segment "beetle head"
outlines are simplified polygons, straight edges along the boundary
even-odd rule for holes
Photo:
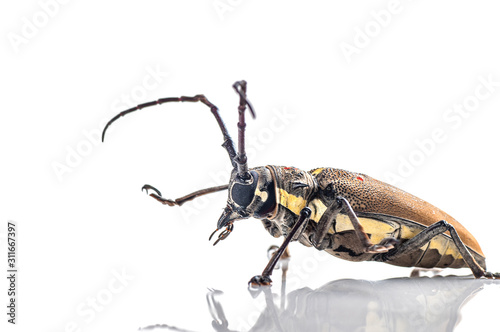
[[[271,172],[267,167],[260,167],[249,169],[245,149],[245,112],[247,105],[252,115],[255,119],[255,113],[252,106],[248,100],[246,94],[246,81],[238,81],[233,86],[234,90],[238,93],[240,100],[238,108],[239,117],[238,126],[238,152],[230,154],[233,167],[231,178],[228,188],[229,193],[226,207],[218,222],[216,231],[213,232],[210,238],[219,230],[225,227],[225,230],[219,235],[217,240],[214,245],[228,236],[232,232],[234,221],[254,217],[260,219],[272,216],[276,210],[277,205],[276,200],[275,186]],[[231,146],[233,141],[228,141]]]
[[[233,224],[235,220],[246,219],[252,217],[259,219],[270,218],[274,215],[277,205],[276,199],[275,184],[270,170],[266,167],[258,167],[249,170],[249,177],[246,179],[242,179],[238,176],[237,172],[233,171],[228,189],[228,199],[227,204],[217,224],[217,228],[210,238],[219,230],[225,228],[218,238],[214,245],[228,236],[233,229]]]

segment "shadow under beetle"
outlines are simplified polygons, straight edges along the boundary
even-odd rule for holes
[[[170,102],[200,102],[209,107],[223,134],[223,146],[227,152],[233,167],[229,184],[200,190],[174,200],[163,198],[159,190],[149,185],[144,185],[143,190],[152,190],[151,196],[160,202],[169,206],[180,205],[199,196],[228,189],[229,194],[226,206],[210,239],[217,231],[222,230],[214,244],[228,237],[233,230],[235,221],[253,217],[261,220],[266,230],[274,237],[284,236],[285,240],[269,261],[262,274],[252,278],[248,283],[255,286],[272,284],[270,277],[277,262],[291,241],[298,241],[304,245],[325,251],[334,256],[351,261],[377,261],[405,267],[438,268],[460,268],[468,266],[475,277],[500,278],[500,273],[486,272],[485,257],[476,239],[456,220],[438,208],[402,190],[363,174],[332,168],[317,168],[307,172],[294,167],[268,166],[248,168],[245,147],[245,113],[247,106],[255,119],[255,111],[246,96],[246,81],[238,81],[232,86],[239,96],[238,147],[237,152],[216,106],[203,95],[164,98],[141,104],[118,114],[107,123],[102,134],[102,141],[109,126],[120,117],[143,108]]]

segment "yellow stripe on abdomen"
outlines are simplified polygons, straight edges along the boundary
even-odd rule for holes
[[[304,198],[295,196],[295,195],[289,193],[283,189],[279,188],[280,198],[280,204],[288,209],[297,215],[299,215],[301,210],[305,207],[307,202]]]
[[[370,235],[370,239],[372,243],[376,244],[385,238],[395,236],[397,228],[388,223],[379,220],[368,218],[362,217],[358,217],[358,219],[363,228],[366,233]],[[339,232],[345,231],[354,230],[353,224],[348,216],[344,214],[339,214],[336,219],[336,231]],[[333,234],[333,229],[329,231]]]

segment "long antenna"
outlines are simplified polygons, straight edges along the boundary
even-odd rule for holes
[[[237,175],[238,179],[244,182],[248,181],[251,177],[248,169],[247,158],[245,148],[245,127],[246,129],[245,114],[247,104],[254,119],[255,117],[255,113],[252,106],[248,100],[246,96],[246,86],[247,82],[243,80],[237,82],[233,84],[233,87],[240,97],[240,102],[238,108],[239,113],[238,132],[238,152],[235,161],[237,165]]]
[[[233,142],[229,134],[221,117],[220,116],[218,108],[213,104],[203,95],[195,95],[197,96],[189,97],[185,96],[179,97],[162,98],[155,101],[147,102],[136,106],[122,112],[113,117],[106,125],[102,133],[102,140],[103,142],[107,130],[110,125],[118,119],[123,116],[127,115],[127,114],[144,108],[171,102],[200,102],[204,104],[209,107],[217,122],[224,137],[224,141],[222,145],[227,151],[232,164],[233,168],[237,167],[235,160],[236,159],[236,155]]]

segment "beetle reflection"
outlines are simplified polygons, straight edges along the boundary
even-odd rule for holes
[[[332,281],[315,290],[304,288],[288,293],[286,306],[275,304],[271,287],[263,287],[262,292],[266,299],[266,305],[255,324],[249,331],[255,332],[259,331],[453,331],[459,321],[461,307],[490,281],[461,277],[426,277],[422,278],[398,278],[376,281],[346,279]],[[226,318],[223,308],[218,300],[222,292],[211,289],[207,295],[209,310],[213,318],[212,326],[214,331],[236,331],[229,328],[230,323]],[[164,324],[145,327],[141,331],[189,331]]]

